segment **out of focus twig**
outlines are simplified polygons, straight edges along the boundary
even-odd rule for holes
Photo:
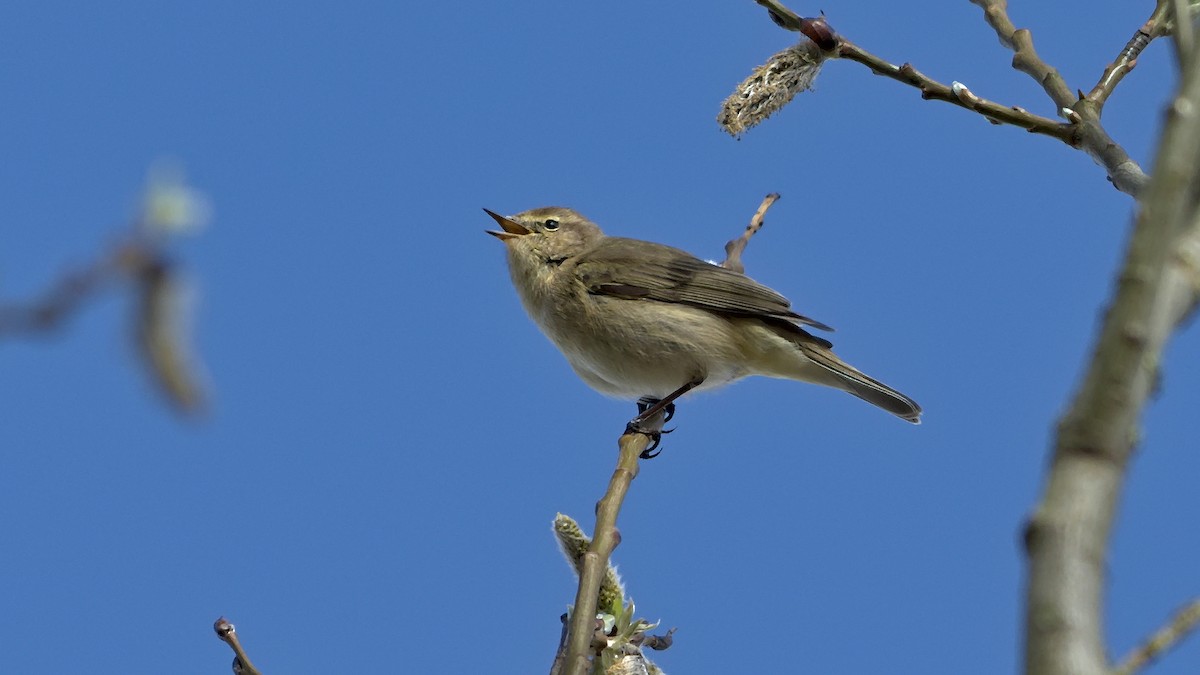
[[[140,355],[150,374],[160,385],[169,401],[181,412],[194,413],[202,411],[206,399],[199,368],[190,348],[187,327],[187,309],[183,282],[164,245],[172,234],[197,228],[207,217],[207,200],[186,186],[174,172],[165,178],[159,173],[152,173],[142,210],[128,234],[115,246],[84,268],[66,274],[39,298],[28,302],[0,302],[0,338],[48,333],[58,329],[88,301],[109,288],[123,284],[131,285],[137,298],[134,328]]]
[[[1152,635],[1141,645],[1128,654],[1112,672],[1113,675],[1131,675],[1145,666],[1183,639],[1200,625],[1200,599],[1196,599],[1177,612],[1168,623]]]

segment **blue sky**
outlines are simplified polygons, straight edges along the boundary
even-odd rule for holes
[[[744,258],[750,275],[788,295],[800,311],[832,325],[839,355],[922,403],[926,422],[915,428],[837,391],[760,378],[684,401],[661,458],[645,463],[624,507],[617,560],[641,614],[679,628],[675,647],[657,659],[669,672],[1012,673],[1018,665],[1022,567],[1017,532],[1040,491],[1053,425],[1080,374],[1130,226],[1131,204],[1087,157],[1051,140],[996,126],[848,63],[829,63],[815,89],[738,142],[716,128],[718,105],[752,68],[793,41],[752,2],[464,3],[9,3],[0,8],[0,294],[28,298],[112,242],[133,213],[150,164],[174,156],[215,206],[209,228],[174,245],[197,291],[196,343],[215,389],[212,413],[200,422],[175,417],[140,370],[130,336],[128,299],[115,292],[90,305],[53,337],[0,342],[0,632],[6,672],[226,673],[231,655],[210,630],[219,614],[234,620],[255,662],[268,673],[545,671],[575,584],[549,533],[555,512],[574,514],[586,527],[615,461],[615,440],[634,407],[589,391],[521,311],[482,206],[507,214],[551,203],[574,206],[614,234],[657,240],[715,259],[768,191],[783,193]],[[1174,340],[1124,498],[1112,554],[1108,624],[1114,655],[1121,655],[1199,590],[1195,573],[1200,370],[1195,327]],[[916,9],[887,2],[792,6],[808,16],[823,8],[833,26],[866,49],[993,99],[1053,116],[1051,104],[966,1]],[[1011,15],[1073,87],[1088,89],[1150,11],[1152,3],[1013,3]],[[1152,45],[1105,109],[1109,132],[1147,167],[1175,72],[1166,43]],[[1193,640],[1148,672],[1165,675],[1200,669],[1200,640]]]

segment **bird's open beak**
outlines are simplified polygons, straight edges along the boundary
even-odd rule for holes
[[[503,231],[486,230],[486,232],[504,241],[510,240],[530,233],[530,230],[519,223],[485,208],[483,210],[497,222],[503,229]]]

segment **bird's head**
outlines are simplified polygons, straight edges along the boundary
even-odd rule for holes
[[[564,261],[578,255],[604,236],[599,227],[575,211],[562,207],[544,207],[530,210],[511,216],[502,216],[489,210],[484,209],[503,229],[486,231],[504,242],[509,251],[510,260],[533,263],[558,265]]]

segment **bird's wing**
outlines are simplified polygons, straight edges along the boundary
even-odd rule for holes
[[[575,274],[591,293],[634,299],[644,299],[680,303],[734,316],[751,316],[799,323],[823,330],[832,331],[829,326],[793,311],[787,298],[742,274],[699,259],[683,251],[664,245],[615,237],[608,237],[575,259]]]

